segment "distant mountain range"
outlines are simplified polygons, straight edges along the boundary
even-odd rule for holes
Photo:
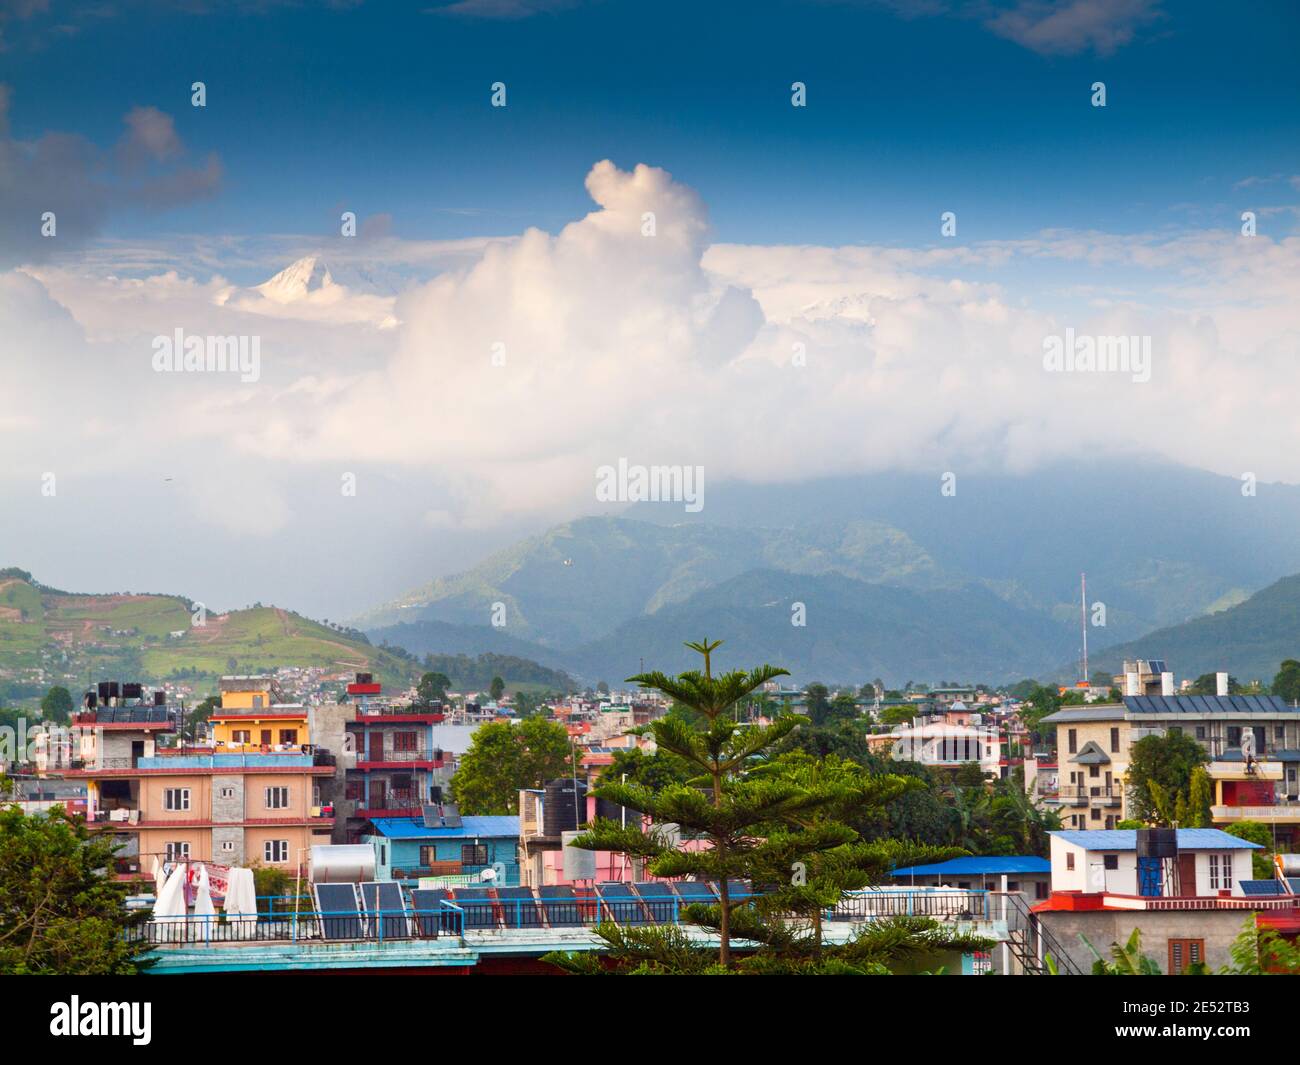
[[[1079,464],[1020,477],[960,475],[955,496],[941,495],[939,476],[884,475],[765,486],[730,484],[710,486],[702,514],[686,514],[680,506],[640,503],[618,517],[589,517],[559,525],[495,554],[466,572],[430,582],[356,620],[374,638],[425,651],[505,649],[567,669],[583,679],[617,681],[644,662],[659,668],[690,661],[679,645],[684,639],[725,638],[737,655],[784,665],[805,681],[1007,680],[1027,675],[1048,677],[1079,657],[1080,572],[1088,573],[1088,600],[1106,605],[1106,628],[1089,630],[1091,647],[1122,642],[1146,648],[1142,635],[1234,606],[1285,574],[1300,572],[1300,488],[1262,484],[1256,496],[1242,496],[1238,480],[1177,467]],[[790,603],[808,604],[808,625],[802,631],[789,624]],[[1173,652],[1160,651],[1183,676],[1188,669]]]
[[[1175,626],[1157,630],[1136,641],[1104,649],[1090,659],[1093,666],[1118,672],[1123,661],[1140,657],[1161,658],[1177,669],[1179,678],[1226,670],[1244,684],[1254,679],[1270,684],[1284,658],[1300,658],[1300,574],[1279,580],[1236,606]]]

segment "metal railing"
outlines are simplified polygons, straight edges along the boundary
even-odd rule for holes
[[[991,914],[988,890],[928,891],[868,891],[846,895],[829,913],[831,920],[863,920],[907,916],[921,916],[962,920],[989,920]]]
[[[127,930],[128,939],[156,946],[210,945],[228,943],[277,942],[392,941],[535,929],[568,930],[590,928],[609,920],[622,926],[689,925],[687,909],[695,900],[672,897],[601,896],[596,894],[563,899],[538,897],[445,901],[436,906],[364,912],[322,911],[295,906],[293,897],[259,897],[256,916],[196,915],[156,918]],[[869,920],[905,916],[924,916],[976,921],[996,918],[997,905],[987,891],[867,891],[849,896],[825,914],[828,920]]]

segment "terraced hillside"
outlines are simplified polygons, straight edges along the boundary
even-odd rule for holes
[[[148,594],[72,594],[43,586],[22,570],[0,570],[0,676],[12,683],[83,685],[89,677],[128,677],[156,683],[167,679],[210,680],[226,672],[254,672],[284,666],[316,667],[339,672],[363,670],[375,673],[387,685],[406,685],[417,670],[415,663],[373,646],[353,633],[341,632],[282,608],[261,606],[222,614],[208,614],[201,625],[192,623],[193,604],[179,596]]]

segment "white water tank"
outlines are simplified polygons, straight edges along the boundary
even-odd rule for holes
[[[365,844],[344,845],[318,845],[310,847],[310,865],[309,878],[312,883],[355,883],[375,880],[375,856],[373,846]]]
[[[1229,674],[1226,672],[1216,672],[1216,691],[1218,696],[1227,696],[1229,693]]]
[[[1174,673],[1167,671],[1161,673],[1161,694],[1168,697],[1174,695]]]
[[[1125,673],[1125,695],[1130,696],[1137,696],[1141,694],[1139,679],[1139,673],[1135,671],[1130,671]]]
[[[563,874],[565,879],[569,881],[594,880],[596,876],[596,852],[577,848],[570,845],[571,841],[584,833],[576,831],[566,831],[561,833],[561,844],[563,859]]]

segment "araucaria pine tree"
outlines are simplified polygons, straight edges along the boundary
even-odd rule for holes
[[[824,910],[839,903],[842,893],[881,880],[894,865],[941,859],[964,851],[918,847],[901,841],[861,842],[857,832],[835,819],[846,810],[878,810],[913,785],[896,776],[872,776],[855,764],[791,753],[773,761],[770,752],[802,719],[787,714],[766,725],[737,723],[730,710],[769,680],[788,673],[771,665],[713,676],[710,657],[720,642],[687,643],[704,658],[704,668],[674,678],[655,671],[628,679],[667,696],[687,713],[673,714],[649,724],[659,749],[683,759],[699,776],[654,790],[636,784],[600,783],[595,795],[649,817],[651,829],[600,819],[571,845],[585,849],[623,853],[645,860],[648,874],[663,878],[692,877],[717,883],[719,898],[717,905],[691,904],[681,911],[687,922],[717,932],[719,948],[715,963],[679,928],[620,928],[607,923],[599,929],[617,960],[648,962],[650,971],[727,971],[733,967],[732,937],[741,938],[755,954],[745,965],[753,971],[796,971],[823,964],[821,921]],[[950,939],[934,922],[926,920],[890,930],[888,947],[894,954],[940,947]],[[848,947],[843,971],[879,971],[867,956],[885,930],[878,926],[859,948]],[[571,971],[595,971],[591,957],[555,957],[551,959]],[[736,897],[731,881],[749,879],[755,891]],[[665,824],[678,826],[681,842],[660,831]]]

